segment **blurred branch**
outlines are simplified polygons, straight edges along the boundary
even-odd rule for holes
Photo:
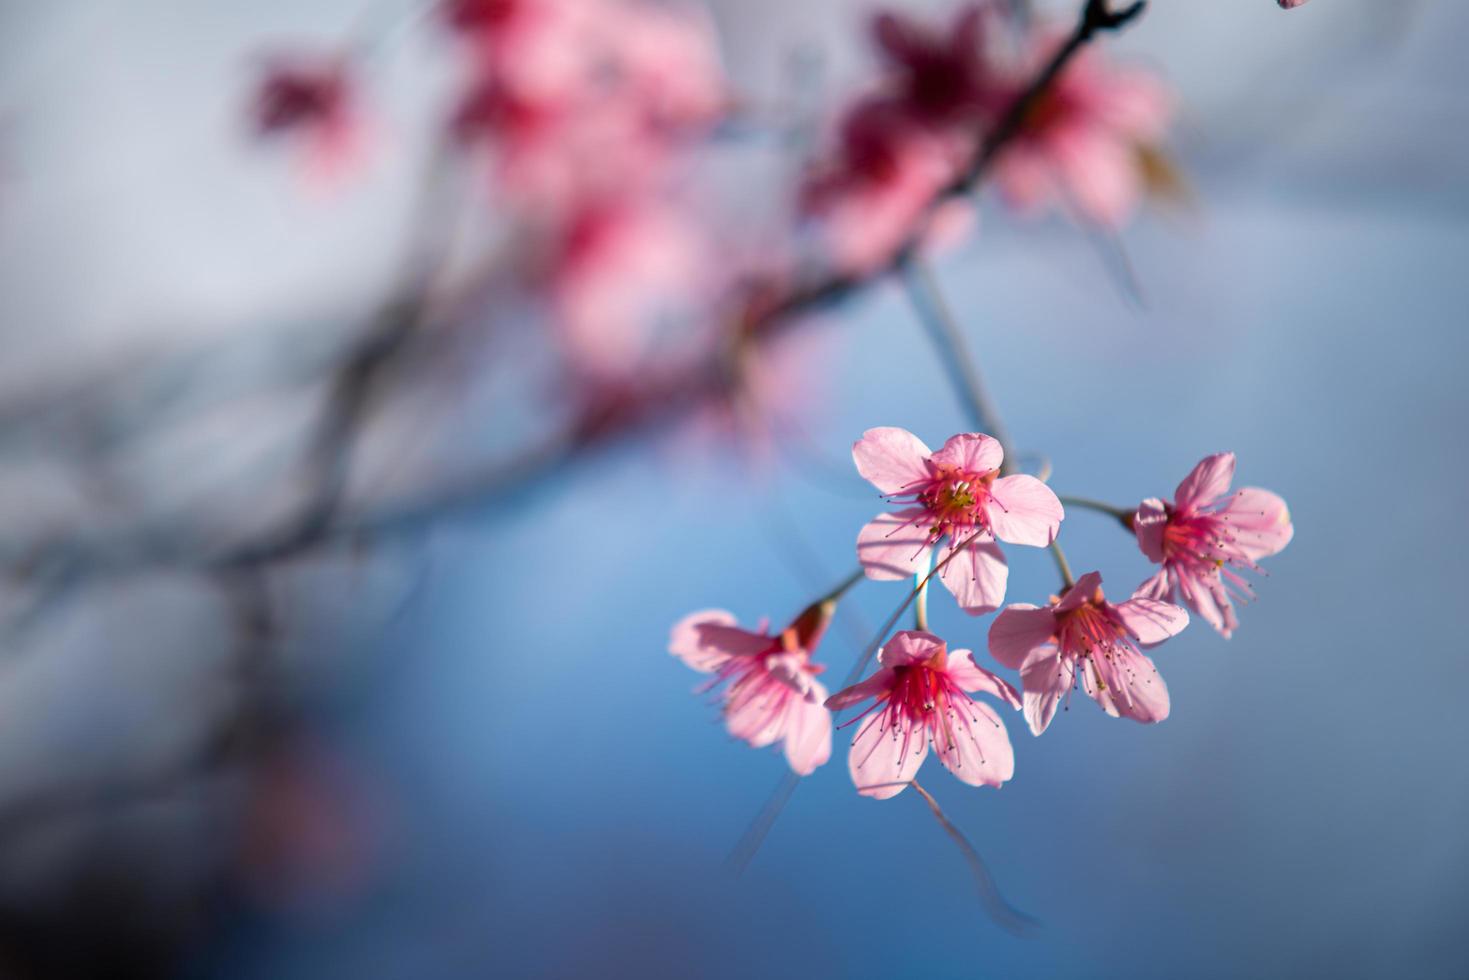
[[[99,541],[54,542],[69,581],[156,568],[191,568],[208,572],[240,571],[290,559],[339,542],[414,532],[557,474],[596,449],[675,423],[709,400],[729,397],[734,382],[723,350],[690,370],[643,378],[636,390],[600,395],[583,404],[566,426],[513,458],[494,462],[415,496],[349,511],[344,505],[344,492],[359,434],[392,368],[429,318],[430,285],[437,263],[413,261],[407,283],[337,369],[323,414],[305,463],[310,485],[306,501],[285,525],[244,543],[220,549],[177,537],[170,540],[152,532]],[[931,199],[907,237],[886,264],[862,276],[828,272],[786,288],[755,282],[740,299],[739,328],[747,341],[760,344],[790,329],[806,316],[838,305],[906,267],[917,258],[932,216],[947,201],[974,193],[1004,148],[1021,132],[1028,114],[1075,54],[1099,34],[1123,28],[1145,9],[1142,0],[1113,11],[1105,0],[1087,0],[1071,33],[979,144],[970,163]],[[431,169],[426,201],[435,203],[443,157]],[[3,559],[14,567],[30,562],[48,566],[31,554],[18,560],[8,554]]]

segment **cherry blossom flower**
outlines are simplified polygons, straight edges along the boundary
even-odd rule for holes
[[[938,29],[893,12],[880,13],[873,21],[873,35],[880,53],[893,69],[883,95],[915,122],[936,127],[969,126],[968,139],[976,139],[975,124],[995,118],[1006,106],[1007,91],[995,74],[994,65],[985,50],[985,8],[978,4],[967,4],[957,11],[951,24]]]
[[[842,726],[860,723],[849,753],[849,770],[859,794],[880,800],[896,796],[915,777],[931,745],[946,768],[965,784],[999,786],[1014,775],[1013,749],[1002,720],[989,705],[969,698],[970,693],[988,693],[1019,709],[1018,693],[1002,679],[975,664],[967,650],[948,651],[944,640],[926,631],[903,631],[894,635],[878,654],[880,669],[868,678],[827,698],[826,704],[833,712],[873,698],[874,703],[861,715]]]
[[[825,668],[810,659],[834,612],[835,602],[827,599],[810,606],[777,636],[766,634],[764,624],[755,632],[740,629],[731,613],[720,610],[706,610],[688,615],[672,628],[669,651],[697,671],[716,675],[699,690],[708,691],[724,686],[720,698],[728,732],[758,749],[781,741],[788,764],[799,775],[808,775],[830,758],[832,721],[824,703],[828,692],[814,677]]]
[[[1308,0],[1277,0],[1279,6],[1283,9],[1292,9],[1304,5]]]
[[[1019,210],[1034,212],[1048,206],[1072,207],[1083,217],[1112,229],[1124,224],[1136,209],[1163,157],[1156,149],[1174,112],[1171,95],[1159,79],[1142,69],[1109,65],[1095,50],[1078,53],[1029,110],[1020,131],[997,157],[994,177],[1004,197]],[[1018,78],[1029,78],[1050,57],[1059,39],[1047,30],[1040,34]]]
[[[1025,716],[1033,734],[1040,735],[1050,723],[1060,702],[1074,686],[1079,673],[1082,689],[1110,715],[1152,724],[1168,717],[1170,704],[1167,690],[1152,661],[1140,652],[1178,634],[1188,623],[1187,611],[1170,603],[1137,595],[1115,606],[1104,599],[1099,573],[1089,572],[1046,608],[1023,603],[1007,606],[992,623],[988,639],[989,651],[1001,664],[1021,672]]]
[[[622,198],[608,195],[578,204],[555,231],[553,243],[542,258],[541,283],[550,305],[554,330],[570,365],[578,375],[603,378],[627,377],[656,355],[674,356],[680,339],[692,342],[691,330],[676,331],[683,336],[668,338],[663,321],[683,322],[674,314],[704,291],[699,287],[707,264],[703,259],[705,244],[698,231],[681,210],[656,199]]]
[[[640,106],[648,123],[662,131],[697,131],[716,123],[732,102],[718,46],[717,32],[706,10],[700,7],[635,0],[604,9],[604,32],[610,44],[617,85]]]
[[[253,124],[257,134],[264,137],[287,136],[298,138],[305,145],[308,174],[314,179],[328,181],[339,178],[359,157],[362,143],[360,122],[354,102],[348,65],[344,59],[276,56],[269,63],[254,96]]]
[[[965,611],[976,615],[992,611],[1003,602],[1008,574],[1007,564],[995,540],[1044,548],[1054,540],[1065,512],[1055,494],[1043,482],[1029,475],[999,476],[1004,452],[999,442],[986,434],[972,433],[954,435],[935,453],[911,433],[898,427],[870,428],[852,448],[858,472],[889,499],[907,505],[895,512],[876,516],[858,535],[858,557],[869,579],[902,579],[928,567],[932,548],[947,537],[949,553],[962,546],[964,552],[946,561],[938,575]]]
[[[951,141],[914,124],[903,112],[886,102],[870,101],[860,104],[843,119],[836,155],[813,169],[802,186],[800,205],[803,213],[820,221],[823,240],[834,266],[852,275],[866,275],[881,267],[912,234],[937,194],[952,178],[962,159],[962,150]]]
[[[1131,522],[1141,549],[1150,560],[1161,564],[1161,570],[1140,586],[1140,593],[1157,598],[1180,598],[1224,636],[1228,638],[1239,625],[1230,596],[1245,602],[1255,597],[1251,586],[1235,569],[1261,572],[1257,562],[1284,549],[1294,534],[1286,502],[1273,492],[1251,487],[1228,493],[1235,469],[1234,453],[1219,453],[1203,459],[1177,487],[1173,502],[1151,497],[1139,506]]]

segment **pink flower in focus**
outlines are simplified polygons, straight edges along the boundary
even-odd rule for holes
[[[1029,475],[999,476],[1004,450],[992,436],[976,433],[954,435],[935,453],[913,434],[899,427],[870,428],[852,449],[858,472],[889,499],[908,505],[893,513],[879,515],[861,530],[857,544],[858,557],[869,578],[893,580],[916,574],[930,563],[930,550],[947,536],[950,552],[963,545],[964,553],[948,561],[938,575],[965,611],[977,615],[994,610],[1003,602],[1008,574],[1005,558],[994,540],[1039,547],[1047,547],[1056,536],[1065,511],[1054,493],[1043,482]]]
[[[348,66],[343,59],[295,58],[276,57],[269,64],[254,96],[253,122],[256,133],[262,137],[291,136],[304,142],[307,152],[308,171],[315,178],[327,181],[338,177],[357,159],[361,147],[360,128],[352,97]]]
[[[1033,734],[1040,735],[1050,723],[1058,705],[1080,677],[1083,690],[1109,714],[1147,723],[1159,722],[1169,715],[1169,695],[1152,661],[1139,651],[1176,635],[1188,624],[1188,614],[1176,605],[1139,595],[1115,606],[1105,600],[1099,574],[1091,571],[1046,608],[1025,604],[1011,604],[995,618],[988,636],[989,651],[1001,664],[1021,672],[1025,715]]]
[[[1010,203],[1023,211],[1036,211],[1048,206],[1074,207],[1081,216],[1110,228],[1121,226],[1134,213],[1149,183],[1148,165],[1174,111],[1170,94],[1161,81],[1145,70],[1108,65],[1095,50],[1081,51],[1031,108],[1020,131],[996,159],[995,180]],[[1032,56],[1019,77],[1026,78],[1050,57],[1058,40],[1048,31],[1035,43]]]
[[[1159,598],[1180,598],[1226,638],[1239,626],[1230,597],[1246,601],[1253,598],[1253,590],[1235,568],[1260,572],[1257,562],[1284,549],[1294,535],[1287,504],[1277,494],[1258,488],[1244,488],[1228,494],[1235,467],[1234,453],[1221,453],[1204,458],[1177,487],[1172,503],[1153,497],[1140,504],[1131,522],[1141,549],[1150,560],[1163,565],[1159,572],[1140,586],[1140,593]]]
[[[1017,708],[1021,701],[1012,686],[975,664],[966,649],[949,652],[943,639],[923,631],[903,631],[894,635],[879,654],[880,669],[868,678],[827,698],[826,706],[834,712],[873,698],[875,704],[844,726],[861,722],[849,754],[849,771],[860,794],[881,800],[899,794],[917,774],[931,744],[943,765],[963,783],[998,786],[1014,776],[1013,750],[1002,720],[989,705],[970,699],[969,693],[988,693]]]
[[[824,703],[828,692],[814,677],[825,668],[812,662],[811,655],[830,621],[836,603],[827,600],[809,607],[777,636],[740,629],[732,615],[719,609],[692,613],[672,628],[669,651],[697,671],[716,675],[701,691],[725,686],[720,696],[729,733],[758,749],[781,741],[788,764],[799,775],[808,775],[829,759],[831,748],[831,717]]]

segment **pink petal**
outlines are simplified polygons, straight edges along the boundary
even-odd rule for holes
[[[849,771],[853,782],[861,795],[877,799],[891,798],[901,792],[918,771],[928,751],[928,736],[924,730],[915,726],[896,733],[886,727],[887,713],[879,711],[861,721],[849,754]]]
[[[940,637],[924,631],[910,630],[897,632],[882,648],[878,655],[879,662],[885,667],[894,667],[926,662],[946,649],[946,644]]]
[[[1150,561],[1161,564],[1165,558],[1163,543],[1168,521],[1167,508],[1160,498],[1150,498],[1143,501],[1134,514],[1133,529],[1140,548]]]
[[[1139,143],[1156,143],[1164,137],[1173,109],[1173,97],[1167,86],[1155,75],[1146,70],[1129,68],[1112,69],[1106,83],[1105,97],[1098,100],[1095,108],[1098,117],[1113,129]]]
[[[1014,475],[996,480],[990,490],[992,498],[987,508],[990,525],[996,538],[1009,543],[1042,547],[1048,546],[1055,537],[1064,518],[1064,509],[1052,490],[1035,477],[1027,475]]]
[[[1066,194],[1084,216],[1108,228],[1121,227],[1136,209],[1142,188],[1134,147],[1125,137],[1101,125],[1078,124],[1068,126],[1054,133],[1049,140],[1051,154]]]
[[[860,475],[887,495],[902,493],[927,480],[929,475],[925,462],[930,454],[928,447],[912,433],[898,427],[880,427],[867,430],[853,446],[853,458]]]
[[[999,613],[991,625],[988,637],[988,649],[998,662],[1011,669],[1018,669],[1035,649],[1051,642],[1056,630],[1055,614],[1050,607],[1043,608],[1028,604],[1012,604]]]
[[[864,526],[857,539],[857,557],[868,578],[879,580],[897,580],[913,576],[929,565],[930,543],[929,527],[922,520],[924,510],[917,508],[909,508],[895,513],[881,514]]]
[[[669,652],[684,661],[687,666],[702,672],[714,671],[731,656],[740,655],[718,642],[722,637],[722,633],[716,631],[711,641],[709,634],[710,627],[733,628],[737,619],[728,611],[712,609],[691,613],[679,621],[671,630]],[[743,631],[731,630],[737,634]],[[746,645],[740,644],[741,649]]]
[[[1135,597],[1142,597],[1167,600],[1172,588],[1166,567],[1165,567],[1139,585],[1134,594]]]
[[[1227,452],[1209,456],[1200,461],[1178,486],[1175,492],[1174,506],[1178,512],[1187,513],[1209,504],[1227,492],[1232,481],[1235,467],[1235,455]]]
[[[960,781],[973,786],[988,785],[999,786],[1014,775],[1013,749],[1002,721],[989,705],[968,700],[949,705],[947,723],[933,733],[934,749],[942,764]]]
[[[978,664],[972,651],[961,649],[949,650],[947,674],[960,689],[969,693],[985,693],[997,697],[1019,710],[1021,704],[1019,694],[1008,682]]]
[[[825,706],[832,711],[839,711],[853,705],[884,695],[894,686],[894,671],[885,668],[879,670],[869,677],[855,684],[841,690],[826,699]]]
[[[1206,574],[1200,574],[1185,566],[1170,564],[1172,581],[1177,591],[1188,605],[1217,631],[1227,639],[1238,624],[1229,596],[1216,570]]]
[[[1054,609],[1056,613],[1064,613],[1075,609],[1094,598],[1101,586],[1102,579],[1099,572],[1093,571],[1084,574],[1069,588]]]
[[[773,686],[770,690],[731,701],[725,716],[727,729],[731,736],[744,741],[756,748],[762,748],[772,744],[784,737],[788,722],[789,709],[793,704],[803,703],[799,697],[783,686]]]
[[[766,657],[765,667],[770,676],[784,684],[803,699],[811,700],[813,687],[817,686],[811,674],[804,669],[808,658],[803,654],[779,654]],[[825,693],[820,700],[825,700]]]
[[[1179,633],[1187,626],[1189,619],[1187,612],[1176,604],[1137,595],[1113,608],[1114,613],[1123,626],[1132,634],[1138,643],[1148,646],[1158,644]]]
[[[994,611],[1003,603],[1008,579],[1008,567],[1004,554],[995,542],[986,540],[969,544],[963,553],[947,562],[939,571],[939,578],[955,598],[962,609],[971,615],[981,615]]]
[[[827,697],[826,690],[817,682],[811,681],[815,701],[800,700],[790,706],[790,718],[784,741],[784,753],[790,767],[797,775],[806,776],[829,760],[832,746],[832,727],[831,714],[823,703]]]
[[[1144,655],[1128,650],[1120,650],[1110,659],[1088,661],[1089,667],[1083,669],[1082,683],[1087,692],[1109,715],[1127,717],[1142,723],[1156,723],[1167,718],[1170,711],[1170,700],[1166,686],[1151,660]],[[1097,685],[1098,673],[1106,688]]]
[[[1002,445],[991,436],[980,433],[962,433],[950,437],[941,449],[932,454],[932,460],[937,464],[954,467],[976,475],[981,475],[999,469],[1004,457]]]
[[[1023,713],[1033,734],[1039,736],[1050,724],[1058,707],[1073,685],[1076,668],[1071,660],[1060,657],[1055,645],[1036,649],[1021,667],[1021,677],[1023,692]]]
[[[1270,491],[1251,487],[1238,490],[1216,513],[1230,525],[1235,542],[1253,562],[1277,553],[1289,543],[1293,536],[1293,529],[1288,508],[1284,500]]]

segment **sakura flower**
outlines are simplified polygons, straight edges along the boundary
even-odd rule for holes
[[[1025,716],[1033,734],[1040,735],[1050,723],[1058,706],[1080,677],[1082,689],[1110,715],[1152,724],[1168,717],[1170,704],[1167,690],[1152,661],[1140,652],[1178,634],[1189,622],[1186,611],[1170,603],[1137,595],[1115,606],[1105,600],[1099,573],[1089,572],[1047,607],[1012,603],[995,618],[988,636],[989,651],[1001,664],[1021,672]]]
[[[263,137],[292,136],[301,140],[306,147],[308,171],[315,180],[330,180],[339,176],[358,155],[361,144],[361,129],[353,99],[348,66],[342,59],[316,59],[301,57],[277,57],[270,62],[254,96],[253,123],[256,133]]]
[[[992,611],[1003,602],[1008,574],[1005,558],[994,540],[1043,548],[1054,540],[1065,512],[1058,498],[1043,482],[1029,475],[999,476],[1004,451],[998,441],[987,435],[972,432],[953,436],[935,453],[911,433],[898,427],[870,428],[852,449],[858,472],[889,499],[906,505],[896,512],[878,515],[861,530],[857,544],[858,557],[869,579],[902,579],[928,567],[933,548],[943,539],[948,539],[948,551],[938,575],[965,611],[977,615]]]
[[[1013,751],[1003,722],[990,705],[970,699],[969,693],[988,693],[1019,709],[1019,696],[1007,682],[975,664],[967,650],[948,651],[944,641],[930,632],[904,631],[895,634],[878,655],[880,669],[868,678],[827,698],[826,704],[833,712],[873,698],[874,704],[846,725],[862,722],[849,753],[849,770],[859,794],[880,800],[899,794],[918,773],[931,744],[943,765],[962,782],[975,786],[999,786],[1014,775]]]
[[[553,325],[568,361],[579,374],[607,378],[630,376],[656,354],[673,354],[680,338],[661,328],[665,320],[682,323],[675,314],[697,297],[705,266],[703,239],[683,211],[659,200],[607,196],[578,203],[555,231],[538,275],[553,314]]]
[[[1261,571],[1257,562],[1284,549],[1294,534],[1286,502],[1273,492],[1251,487],[1228,493],[1235,469],[1234,453],[1219,453],[1203,459],[1177,487],[1173,502],[1150,497],[1139,506],[1131,522],[1141,549],[1150,560],[1161,564],[1161,570],[1140,586],[1140,594],[1182,600],[1226,638],[1239,626],[1230,596],[1245,602],[1255,597],[1251,586],[1235,569]]]
[[[824,704],[828,692],[814,677],[825,668],[812,662],[811,655],[830,621],[836,603],[828,600],[810,606],[776,637],[767,634],[763,625],[757,633],[740,629],[731,613],[716,609],[689,614],[672,628],[669,651],[695,670],[716,675],[701,690],[707,691],[722,687],[722,710],[729,733],[758,749],[781,741],[788,765],[799,775],[808,775],[829,759],[831,748],[831,718]]]
[[[444,0],[439,12],[447,26],[468,43],[475,57],[477,74],[490,78],[514,92],[517,97],[538,100],[559,100],[570,96],[582,83],[592,45],[592,14],[605,5],[599,0]]]
[[[621,86],[644,108],[649,123],[659,128],[686,129],[710,125],[729,107],[730,95],[720,56],[716,31],[707,10],[691,5],[636,0],[607,11],[605,30],[613,49],[615,66]]]
[[[894,68],[887,92],[892,102],[914,121],[935,126],[966,124],[996,116],[1004,108],[1006,91],[997,83],[992,63],[984,51],[984,8],[978,4],[969,4],[957,10],[953,23],[937,29],[892,11],[881,14],[873,20],[873,36],[884,59]]]
[[[932,201],[955,174],[963,153],[954,143],[912,123],[900,110],[881,101],[860,103],[844,118],[834,158],[814,168],[802,188],[800,205],[805,214],[820,220],[823,238],[834,266],[852,275],[867,275],[887,262],[917,229]]]
[[[1080,52],[1029,109],[1021,129],[996,160],[995,179],[1010,204],[1024,211],[1036,211],[1048,206],[1074,207],[1081,216],[1108,227],[1119,227],[1134,213],[1154,172],[1159,171],[1162,157],[1156,148],[1173,113],[1172,99],[1161,81],[1142,69],[1111,66],[1094,50]],[[1058,40],[1047,32],[1035,43],[1028,63],[1018,77],[1027,78],[1050,57]]]
[[[1304,4],[1307,0],[1277,0],[1279,6],[1283,9],[1292,9],[1300,6]]]

